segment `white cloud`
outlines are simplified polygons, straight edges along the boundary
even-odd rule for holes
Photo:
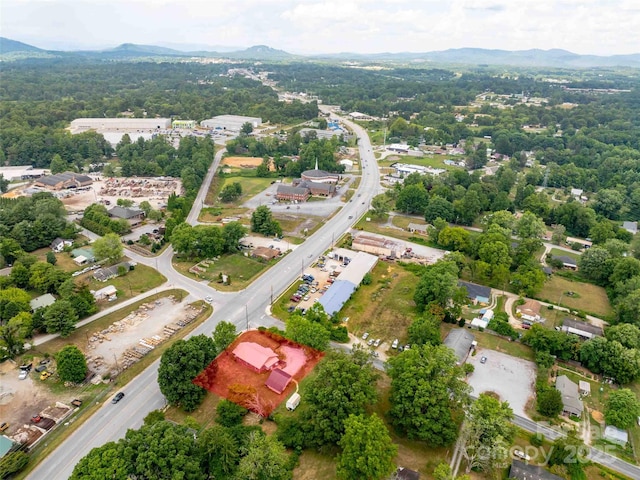
[[[218,45],[245,45],[264,44],[294,52],[313,53],[344,51],[376,52],[389,51],[425,51],[464,47],[516,49],[543,48],[562,48],[579,53],[606,54],[638,52],[640,43],[640,4],[636,0],[317,0],[71,0],[3,0],[0,4],[0,28],[3,36],[33,43],[41,47],[63,44],[80,48],[115,45],[124,42],[152,44],[166,41]]]

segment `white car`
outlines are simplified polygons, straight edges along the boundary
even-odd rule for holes
[[[530,461],[531,459],[531,457],[523,452],[519,450],[516,450],[513,452],[514,456],[515,456],[526,461]]]
[[[29,371],[27,370],[21,370],[18,378],[21,380],[22,380],[26,379],[29,373]]]
[[[367,332],[366,332],[362,335],[362,339],[365,340],[369,337],[369,333]]]
[[[397,349],[399,342],[398,338],[397,340],[396,338],[392,343],[391,347],[394,349]]]
[[[375,340],[373,345],[375,346],[373,347],[378,347],[380,345],[381,341],[382,340],[378,338],[378,339]]]
[[[205,300],[207,303],[211,303],[213,299],[211,296],[207,296],[206,298],[205,296]]]

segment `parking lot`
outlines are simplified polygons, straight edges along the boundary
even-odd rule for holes
[[[497,393],[502,401],[507,401],[513,410],[514,414],[526,417],[525,408],[528,401],[534,394],[536,368],[534,363],[492,350],[479,348],[475,356],[469,356],[467,362],[473,365],[475,370],[468,378],[468,382],[473,389],[473,395],[477,396],[481,393],[490,391]],[[486,363],[481,363],[482,357],[486,357]]]

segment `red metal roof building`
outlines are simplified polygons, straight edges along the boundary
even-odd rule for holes
[[[291,380],[292,376],[279,368],[274,368],[271,373],[265,384],[268,388],[275,392],[275,393],[280,394],[284,392]]]
[[[267,371],[271,369],[279,364],[279,358],[272,349],[260,345],[254,342],[242,342],[236,346],[232,353],[235,359],[249,368],[259,373]]]

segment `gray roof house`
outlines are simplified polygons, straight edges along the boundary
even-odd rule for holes
[[[108,214],[113,217],[126,219],[129,220],[129,219],[142,218],[144,214],[143,210],[129,208],[125,208],[120,206],[115,206],[108,210]]]
[[[563,480],[562,477],[558,476],[539,466],[531,465],[525,463],[519,460],[514,459],[512,462],[509,473],[509,478],[517,480]]]
[[[638,222],[636,221],[633,222],[629,221],[624,221],[622,227],[625,230],[634,235],[638,232]]]
[[[476,303],[488,303],[491,296],[491,288],[484,286],[460,280],[458,282],[458,286],[466,288],[467,292],[467,297],[471,299]]]
[[[30,303],[31,310],[34,311],[40,308],[46,307],[55,303],[56,299],[52,294],[48,293],[43,295],[42,295],[31,300]]]
[[[573,415],[579,417],[582,415],[584,408],[583,403],[580,399],[578,385],[572,381],[565,375],[557,376],[555,387],[561,393],[563,404],[563,414]]]
[[[578,267],[576,260],[568,256],[560,255],[553,255],[551,259],[562,262],[563,266],[563,267],[572,269],[576,270]]]
[[[108,267],[97,269],[94,273],[92,277],[99,281],[104,282],[110,279],[118,276],[119,267],[123,267],[127,272],[131,270],[131,267],[136,265],[135,262],[122,262],[115,265]]]
[[[451,330],[445,339],[443,344],[454,350],[457,360],[457,364],[460,365],[464,363],[474,345],[475,338],[473,334],[462,328],[460,328]]]
[[[590,339],[596,336],[603,336],[603,329],[599,327],[586,322],[574,320],[566,317],[563,321],[562,330],[567,333],[571,333],[579,336],[585,339]]]

